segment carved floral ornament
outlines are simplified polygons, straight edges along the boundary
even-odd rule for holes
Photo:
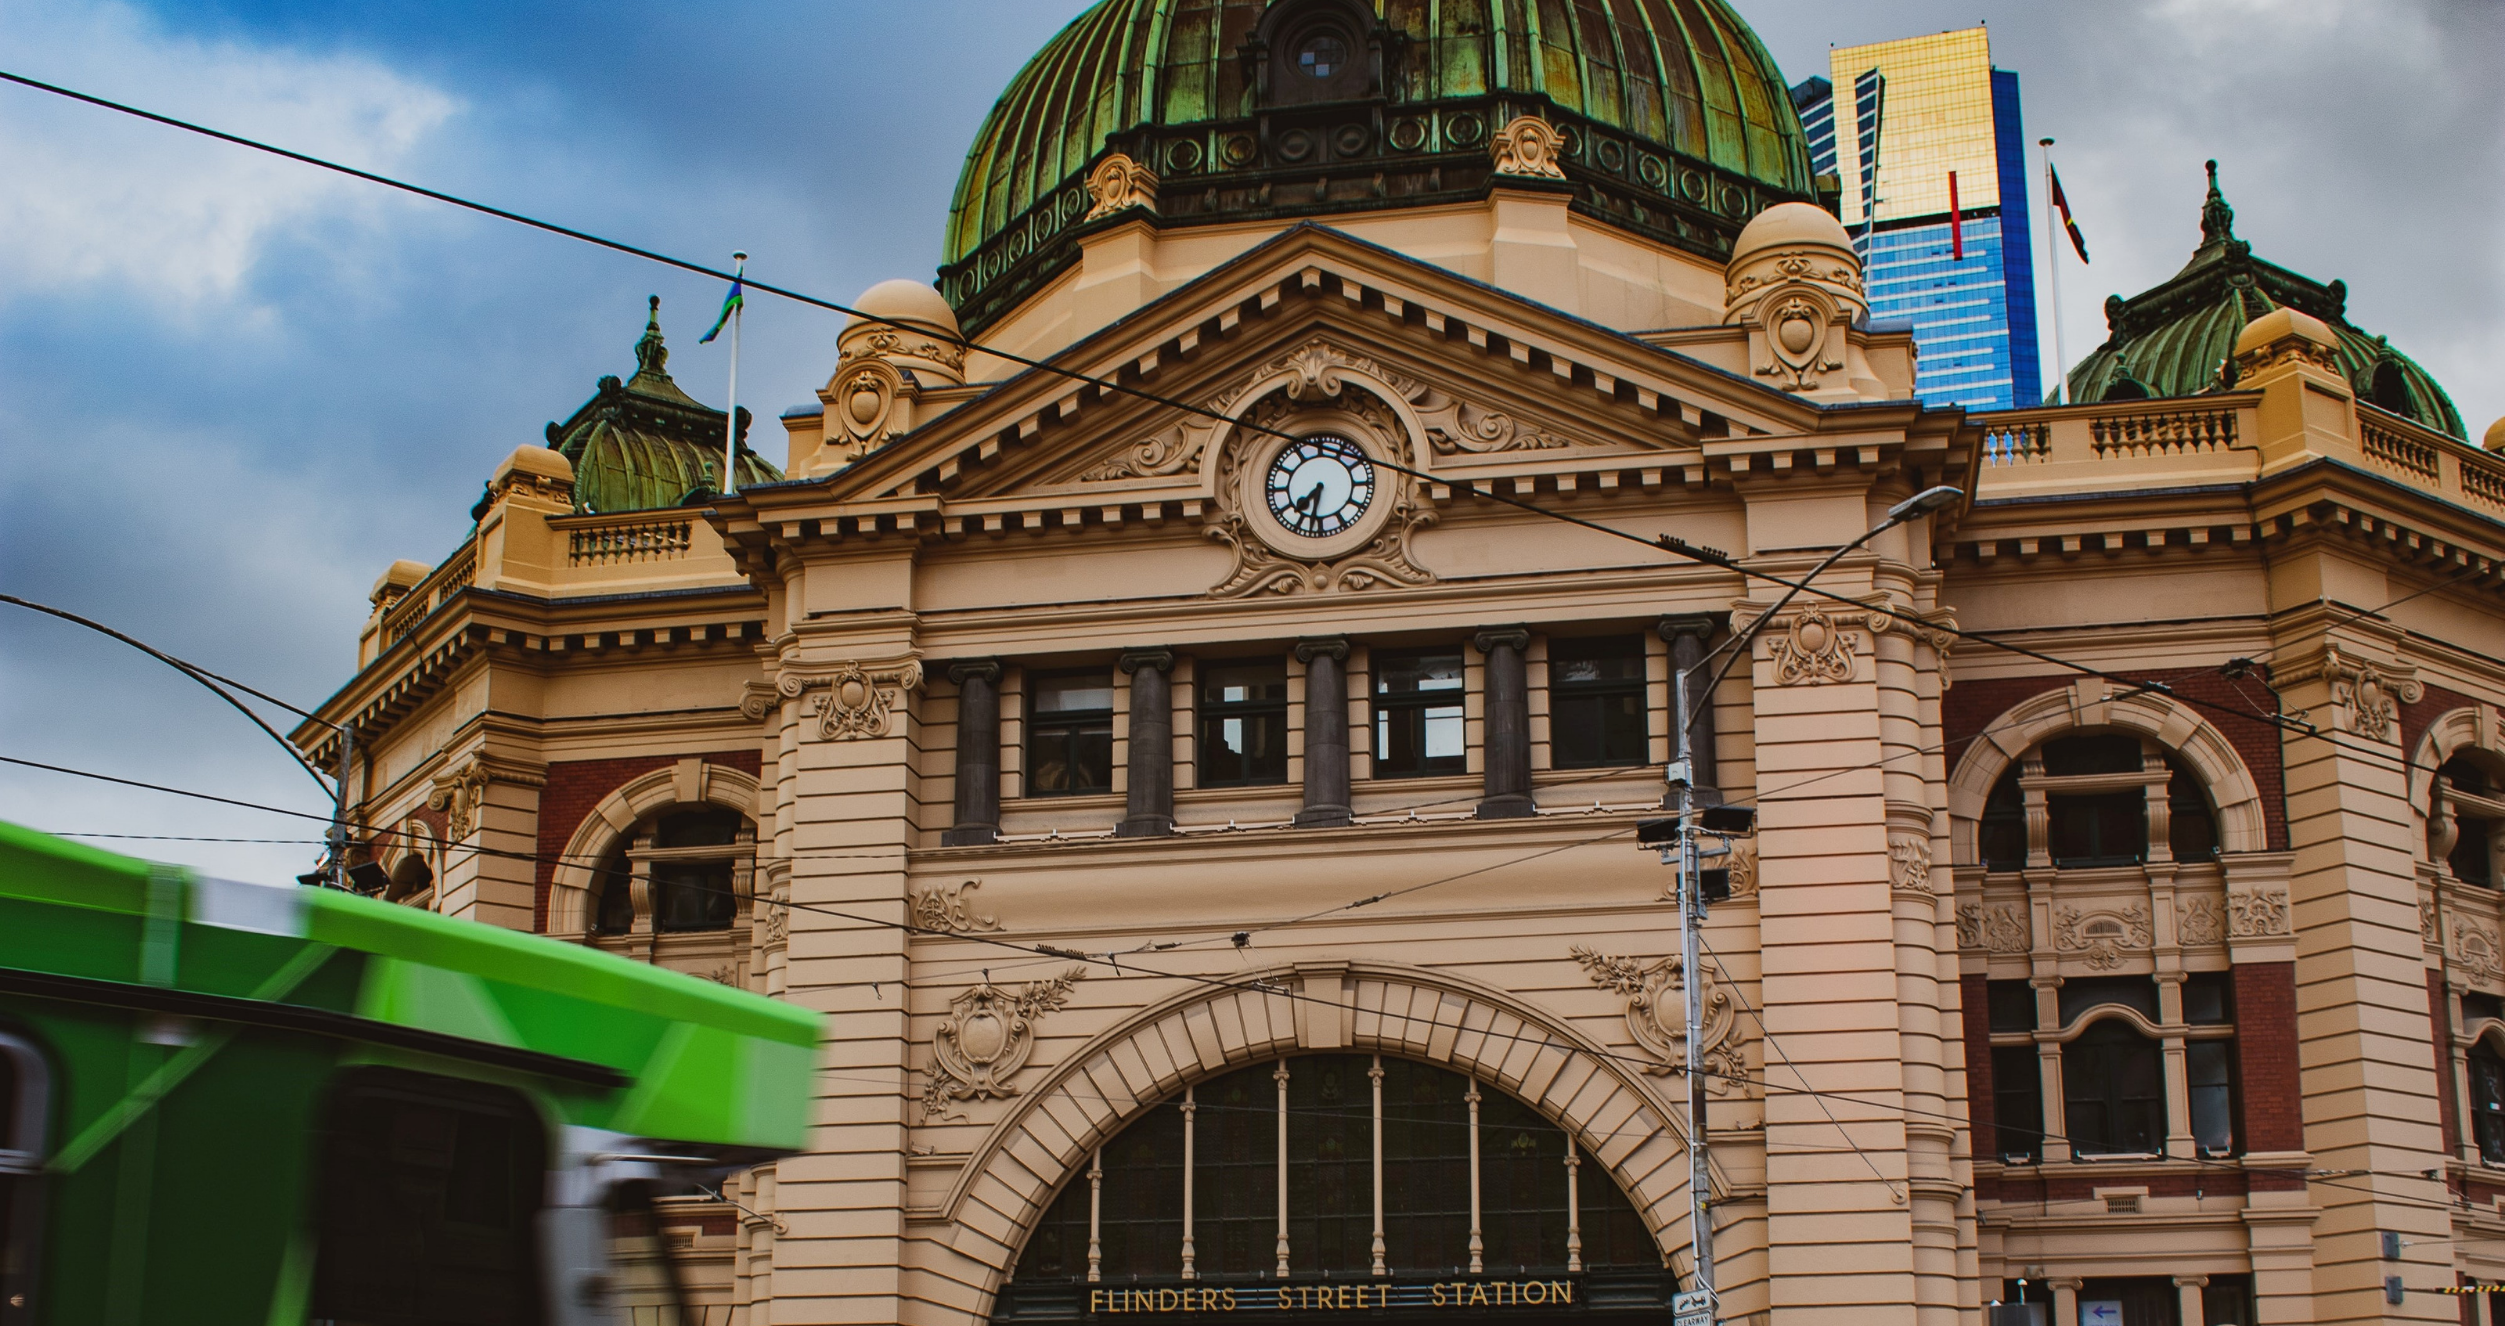
[[[1516,117],[1497,130],[1491,138],[1491,148],[1496,174],[1563,180],[1564,175],[1559,163],[1564,141],[1559,130],[1538,117],[1525,115]]]
[[[923,1122],[964,1117],[956,1102],[1005,1098],[1019,1093],[1011,1079],[1033,1054],[1037,1021],[1066,1003],[1075,984],[1086,976],[1084,967],[1073,966],[1060,976],[1010,989],[993,986],[987,978],[951,999],[950,1012],[937,1029],[922,1102]]]
[[[1812,236],[1793,235],[1744,252],[1726,274],[1724,324],[1754,327],[1752,371],[1788,391],[1817,389],[1824,374],[1845,367],[1845,329],[1868,310],[1858,260],[1851,250]]]
[[[2452,954],[2462,971],[2476,981],[2492,984],[2505,975],[2505,949],[2501,949],[2497,930],[2456,915],[2452,919]]]
[[[2424,686],[2408,673],[2415,670],[2397,667],[2388,671],[2369,660],[2353,659],[2335,644],[2327,646],[2317,659],[2283,674],[2277,684],[2290,689],[2318,678],[2329,680],[2332,703],[2345,713],[2345,726],[2354,734],[2371,740],[2389,742],[2397,739],[2399,706],[2418,702],[2424,696]]]
[[[2227,898],[2228,934],[2235,939],[2291,935],[2288,894],[2281,888],[2230,889]]]
[[[910,890],[910,924],[914,930],[937,934],[999,931],[1005,929],[995,917],[974,911],[970,895],[981,886],[979,879],[969,879],[957,884]]]
[[[1850,680],[1857,639],[1823,608],[1814,606],[1800,610],[1772,639],[1770,649],[1777,682],[1784,685],[1816,685]]]
[[[924,673],[918,659],[867,665],[847,660],[825,673],[786,671],[778,677],[774,693],[785,699],[799,699],[808,694],[806,712],[818,716],[820,739],[837,740],[875,739],[888,735],[891,716],[906,692],[920,687]],[[743,702],[743,713],[754,703],[758,718],[764,716],[766,701],[753,690]]]
[[[1960,947],[1967,949],[1979,949],[2002,954],[2024,954],[2031,949],[2031,937],[2023,905],[2015,903],[1965,903],[1957,907],[1956,918]]]
[[[2177,916],[2177,937],[2182,944],[2189,946],[2216,946],[2224,941],[2226,921],[2221,900],[2204,895],[2179,896],[2176,904]]]
[[[1896,834],[1888,838],[1892,888],[1931,896],[1934,891],[1931,878],[1932,856],[1928,838],[1911,834]]]
[[[2151,914],[2145,904],[2133,904],[2119,909],[2091,911],[2067,904],[2056,910],[2056,947],[2063,951],[2081,953],[2087,966],[2097,970],[2112,970],[2122,965],[2126,952],[2148,950],[2152,944]]]
[[[1684,1068],[1686,1011],[1680,956],[1670,955],[1648,962],[1632,957],[1604,955],[1578,943],[1570,951],[1596,987],[1625,997],[1625,1023],[1633,1039],[1661,1064],[1645,1068],[1648,1073],[1666,1076]],[[1729,992],[1708,971],[1704,977],[1702,1062],[1711,1092],[1729,1095],[1746,1088],[1746,1069],[1733,1034],[1737,1009]]]

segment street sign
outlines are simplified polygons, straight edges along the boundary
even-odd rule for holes
[[[2079,1326],[2123,1326],[2122,1303],[2116,1300],[2080,1301],[2078,1306]]]
[[[1676,1293],[1673,1302],[1673,1326],[1714,1326],[1714,1295],[1712,1291],[1700,1289]]]

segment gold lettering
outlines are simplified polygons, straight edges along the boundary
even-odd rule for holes
[[[1156,1310],[1163,1312],[1175,1311],[1180,1305],[1180,1296],[1177,1291],[1171,1288],[1166,1288],[1155,1291]]]
[[[1292,1290],[1287,1286],[1283,1285],[1276,1288],[1276,1309],[1284,1311],[1294,1308],[1294,1298]]]
[[[1563,1304],[1570,1304],[1573,1300],[1571,1282],[1559,1281],[1548,1282],[1549,1291],[1556,1303]]]
[[[1234,1288],[1228,1287],[1219,1291],[1222,1299],[1224,1309],[1231,1312],[1237,1308]]]
[[[1089,1295],[1089,1312],[1093,1314],[1103,1312],[1105,1293],[1101,1290],[1090,1290]]]
[[[1468,1306],[1483,1306],[1488,1305],[1489,1300],[1484,1283],[1473,1283],[1470,1287],[1470,1292],[1463,1305]]]
[[[1128,1293],[1129,1311],[1150,1312],[1155,1311],[1155,1297],[1153,1291],[1136,1288]]]
[[[1524,1284],[1521,1288],[1522,1296],[1531,1304],[1544,1304],[1547,1300],[1547,1291],[1545,1283],[1536,1281]]]
[[[1435,1282],[1430,1285],[1431,1305],[1437,1307],[1446,1306],[1446,1285],[1441,1282]]]

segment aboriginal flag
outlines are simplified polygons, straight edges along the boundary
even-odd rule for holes
[[[2048,165],[2051,202],[2058,211],[2071,243],[2083,264],[2090,262],[2082,231],[2074,219],[2057,173]]]

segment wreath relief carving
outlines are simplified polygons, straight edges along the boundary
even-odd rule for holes
[[[1645,1069],[1650,1074],[1668,1076],[1685,1065],[1685,991],[1679,955],[1670,955],[1647,963],[1632,957],[1603,955],[1579,943],[1569,949],[1597,988],[1625,996],[1625,1023],[1633,1039],[1661,1063]],[[1729,993],[1707,972],[1703,981],[1703,1047],[1700,1057],[1712,1093],[1729,1095],[1746,1087],[1745,1067],[1732,1034],[1736,1024],[1736,1007]]]
[[[965,1117],[956,1102],[1006,1098],[1019,1092],[1010,1080],[1033,1055],[1036,1022],[1066,1003],[1075,984],[1087,975],[1084,967],[1073,966],[1057,978],[1027,983],[1014,990],[993,986],[987,978],[951,999],[951,1012],[936,1031],[922,1104],[924,1122]]]

